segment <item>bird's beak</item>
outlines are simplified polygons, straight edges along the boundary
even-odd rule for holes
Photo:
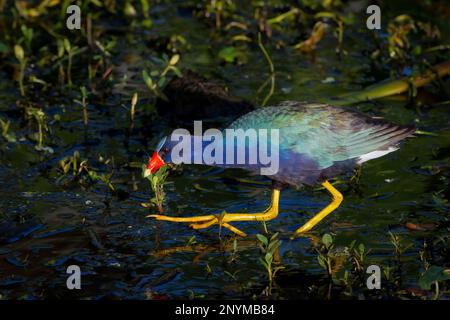
[[[159,168],[165,164],[165,163],[161,157],[159,155],[157,151],[155,151],[152,156],[148,163],[144,172],[144,178],[147,177],[151,174],[155,173]]]

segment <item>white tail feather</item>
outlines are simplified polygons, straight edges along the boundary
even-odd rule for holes
[[[366,154],[362,155],[358,158],[357,164],[361,164],[367,161],[384,156],[385,155],[394,151],[398,150],[398,147],[390,147],[386,150],[378,150],[370,152]]]

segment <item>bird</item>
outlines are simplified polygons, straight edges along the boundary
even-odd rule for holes
[[[294,234],[296,236],[308,233],[321,221],[340,206],[345,197],[328,180],[349,171],[370,160],[384,156],[399,149],[401,140],[414,135],[416,130],[414,126],[393,124],[380,117],[374,117],[348,107],[339,107],[324,103],[312,103],[296,101],[285,101],[276,105],[257,108],[233,121],[226,129],[242,130],[255,129],[277,129],[279,133],[277,144],[279,151],[279,167],[277,173],[266,176],[272,180],[272,194],[270,204],[265,211],[253,213],[224,213],[219,215],[211,214],[187,217],[177,217],[159,214],[152,214],[147,217],[165,221],[188,223],[194,229],[201,229],[216,225],[226,228],[244,238],[246,234],[231,223],[239,221],[268,221],[278,217],[280,196],[282,189],[290,186],[313,185],[321,184],[331,195],[331,202],[323,209],[296,230]],[[176,143],[166,137],[161,140],[144,169],[144,177],[154,174],[163,166],[172,162],[172,152]],[[262,165],[246,163],[238,165],[212,164],[216,166],[231,167],[239,167],[259,174]],[[192,149],[190,157],[194,158],[196,153],[204,151]],[[249,149],[249,143],[245,143],[245,149]]]

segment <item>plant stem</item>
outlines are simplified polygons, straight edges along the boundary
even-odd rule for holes
[[[434,300],[438,300],[439,296],[439,286],[438,281],[435,281],[435,293]]]
[[[72,85],[71,73],[72,63],[72,54],[70,50],[68,53],[68,63],[67,70],[68,86],[71,87]]]
[[[262,43],[262,40],[261,33],[258,33],[258,45],[262,52],[269,65],[270,73],[270,82],[271,84],[269,93],[267,94],[262,103],[261,106],[265,106],[270,98],[273,94],[275,89],[275,69],[272,61],[267,51]]]
[[[39,133],[38,142],[38,147],[41,148],[42,148],[43,143],[43,139],[42,126],[41,121],[38,120],[38,129]]]
[[[415,88],[423,87],[437,78],[440,78],[446,75],[450,74],[450,61],[446,61],[435,66],[430,70],[424,74],[411,78],[405,77],[405,78],[389,81],[385,81],[370,86],[360,91],[355,92],[342,95],[330,100],[329,102],[337,105],[346,105],[368,100],[377,99],[410,91],[411,85]]]
[[[25,60],[20,62],[20,68],[19,83],[19,87],[21,96],[25,96],[25,92],[23,84],[24,74],[25,68],[25,64],[26,66]]]

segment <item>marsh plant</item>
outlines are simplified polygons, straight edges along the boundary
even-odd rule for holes
[[[278,265],[279,263],[276,261],[278,256],[278,250],[282,242],[278,238],[279,233],[274,233],[270,238],[265,236],[266,235],[258,234],[256,236],[258,240],[261,254],[260,261],[267,273],[269,285],[266,289],[266,295],[270,295],[271,293],[275,277],[278,271],[284,269],[284,266]]]
[[[67,78],[68,86],[71,87],[72,85],[72,62],[73,52],[76,47],[74,49],[71,45],[70,42],[66,37],[63,41],[63,45],[64,49],[67,53]]]
[[[45,151],[51,153],[53,152],[52,148],[44,146],[44,132],[49,132],[49,128],[46,121],[46,115],[42,109],[29,107],[31,108],[26,108],[26,113],[28,117],[34,120],[37,125],[38,129],[36,136],[37,145],[35,147],[36,150],[41,151]]]
[[[405,252],[413,246],[413,244],[411,243],[406,243],[402,236],[393,233],[389,231],[390,241],[394,248],[395,253],[398,261],[403,254]]]
[[[433,285],[435,290],[433,298],[434,300],[438,300],[440,296],[440,288],[441,286],[445,288],[445,281],[450,280],[450,269],[446,269],[442,267],[436,266],[430,266],[422,275],[419,280],[419,284],[422,290],[431,290]]]
[[[346,261],[348,257],[348,248],[340,249],[336,248],[334,243],[333,238],[330,234],[324,234],[316,251],[318,255],[317,258],[319,265],[323,268],[326,273],[327,277],[331,280],[338,270],[339,271]]]
[[[151,188],[155,196],[150,199],[149,203],[141,203],[145,207],[149,207],[149,204],[156,207],[160,213],[164,212],[163,204],[165,197],[164,186],[166,179],[168,175],[168,166],[163,166],[156,172],[147,176],[146,178],[150,183]],[[144,173],[146,169],[146,165],[142,165],[142,175],[144,178]]]
[[[105,173],[100,173],[99,170],[89,165],[88,160],[84,159],[81,159],[80,154],[77,150],[71,156],[65,157],[59,161],[59,168],[63,174],[57,179],[60,181],[64,178],[68,176],[72,176],[72,181],[76,181],[83,186],[88,186],[99,181],[103,182],[113,194],[117,191],[112,183],[112,178],[114,173],[113,169]],[[111,159],[105,159],[99,155],[99,159],[103,164],[107,165],[111,163]]]
[[[138,93],[135,92],[132,97],[131,101],[130,116],[130,131],[134,126],[135,114],[137,102],[138,102]]]
[[[17,141],[15,133],[10,130],[10,126],[11,122],[8,120],[4,120],[0,118],[1,134],[3,138],[6,142],[15,142]]]
[[[348,249],[352,259],[355,271],[358,272],[364,272],[365,268],[365,264],[367,256],[370,251],[366,249],[364,244],[362,243],[357,244],[355,240],[353,240]]]
[[[167,84],[168,80],[168,73],[173,72],[176,76],[181,77],[182,75],[181,71],[176,66],[180,59],[180,54],[174,54],[169,60],[167,55],[163,54],[162,59],[154,59],[161,70],[161,71],[154,69],[149,73],[145,70],[142,71],[143,80],[148,88],[155,96],[167,101],[169,100],[162,91],[162,88]]]
[[[15,56],[19,63],[19,70],[16,79],[19,84],[19,88],[21,96],[25,96],[25,92],[24,85],[23,80],[24,82],[24,75],[26,64],[25,52],[24,51],[21,45],[17,44],[14,47],[14,52]]]

